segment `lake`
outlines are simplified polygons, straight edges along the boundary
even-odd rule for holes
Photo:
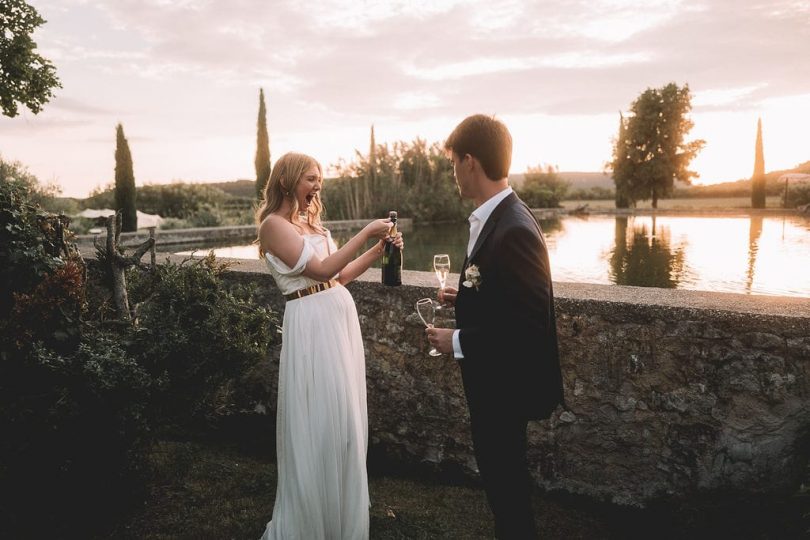
[[[810,297],[810,219],[798,216],[760,216],[714,217],[674,215],[642,216],[591,215],[540,221],[548,246],[553,279],[557,281],[644,286],[753,294]],[[436,253],[450,254],[452,272],[457,273],[463,260],[468,236],[467,223],[417,225],[405,234],[404,267],[410,270],[432,271],[432,256]],[[255,245],[216,247],[214,253],[219,257],[258,258]],[[341,232],[334,235],[339,244],[347,240],[351,234]]]

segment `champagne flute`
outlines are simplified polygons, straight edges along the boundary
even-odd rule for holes
[[[433,327],[435,315],[435,306],[436,304],[432,298],[421,298],[416,303],[416,311],[420,318],[427,328]],[[442,354],[433,347],[432,346],[428,353],[431,356],[439,356]]]
[[[440,286],[440,291],[443,291],[445,287],[447,278],[450,271],[450,259],[448,254],[436,254],[433,258],[433,267]],[[442,310],[441,304],[436,307],[436,310]]]

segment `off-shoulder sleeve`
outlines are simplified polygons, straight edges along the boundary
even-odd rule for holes
[[[276,270],[280,275],[287,276],[296,276],[301,274],[306,266],[306,265],[315,252],[313,247],[307,237],[303,237],[303,245],[301,253],[295,265],[291,268],[286,265],[281,259],[269,253],[265,252],[265,258]]]

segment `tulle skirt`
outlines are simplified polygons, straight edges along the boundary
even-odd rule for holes
[[[367,539],[369,534],[369,499],[366,466],[367,436],[367,420],[365,360],[361,333],[355,304],[347,288],[339,286],[286,303],[284,314],[280,363],[277,420],[277,446],[278,482],[272,520],[268,523],[262,539],[307,539]]]

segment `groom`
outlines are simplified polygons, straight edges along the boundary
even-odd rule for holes
[[[462,198],[471,199],[477,208],[470,217],[470,238],[458,289],[448,286],[438,299],[456,307],[456,329],[426,328],[429,341],[442,353],[453,353],[460,366],[469,410],[475,455],[489,505],[494,515],[496,534],[499,539],[537,538],[531,503],[532,482],[527,469],[527,424],[529,420],[548,418],[554,409],[563,402],[563,389],[559,362],[551,275],[544,237],[534,216],[508,185],[508,173],[511,162],[512,138],[506,126],[500,121],[486,115],[473,115],[462,121],[448,137],[444,147],[453,163],[455,179]]]

